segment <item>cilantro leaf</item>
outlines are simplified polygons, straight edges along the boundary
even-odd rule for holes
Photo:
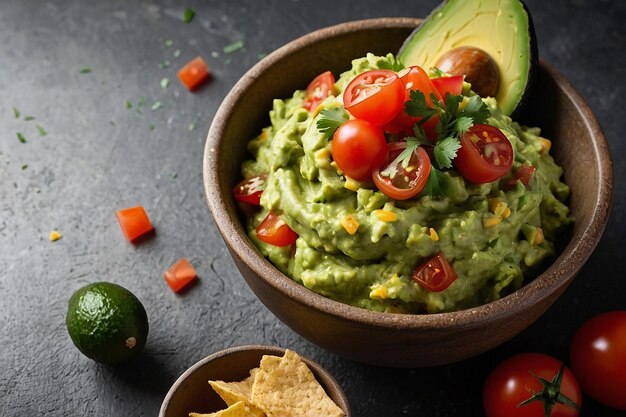
[[[318,131],[323,134],[326,139],[330,139],[341,125],[348,120],[348,116],[344,110],[340,108],[336,108],[334,109],[330,109],[322,110],[316,124]]]
[[[27,141],[25,137],[22,133],[18,132],[16,133],[18,140],[22,143],[26,143]]]
[[[468,117],[472,119],[474,124],[484,124],[491,115],[491,113],[488,107],[482,100],[479,95],[475,95],[470,98],[465,106],[462,111],[457,114],[457,117]]]
[[[405,108],[404,110],[408,115],[416,117],[422,117],[419,123],[422,124],[426,122],[429,118],[439,113],[439,109],[432,108],[427,104],[426,99],[424,95],[421,91],[417,90],[410,90],[410,99],[405,104]]]
[[[38,125],[36,125],[36,127],[40,136],[47,136],[47,132],[46,131],[42,126]]]
[[[16,107],[13,107],[13,109],[14,115],[16,119],[19,118],[21,113],[20,112]]]
[[[386,69],[391,70],[396,72],[400,71],[406,67],[402,64],[402,63],[398,57],[392,56],[394,57],[389,57],[389,64],[386,63],[388,62],[382,61],[379,64],[379,68],[382,69]]]
[[[462,135],[474,124],[472,118],[466,116],[463,116],[456,118],[452,124],[452,130],[458,134],[459,136]]]
[[[431,166],[431,170],[426,184],[422,191],[422,195],[428,195],[434,197],[444,196],[447,191],[448,187],[448,178],[442,172]]]
[[[437,142],[434,148],[433,152],[437,163],[440,168],[452,168],[452,160],[456,157],[458,149],[460,149],[461,145],[459,139],[452,136],[446,138]]]
[[[446,76],[446,73],[439,68],[437,67],[431,67],[429,71],[429,77],[432,78],[438,78]]]
[[[79,72],[81,74],[88,74],[92,72],[92,69],[87,67],[80,69]]]
[[[192,21],[196,14],[195,10],[191,8],[186,8],[183,13],[183,20],[185,23],[189,23]]]

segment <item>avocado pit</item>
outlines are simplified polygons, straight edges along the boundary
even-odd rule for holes
[[[450,50],[441,56],[436,66],[443,71],[452,75],[465,75],[465,80],[472,85],[472,89],[479,95],[483,97],[494,97],[497,95],[500,82],[500,75],[498,67],[494,59],[486,52],[482,49],[470,46],[462,46]]]

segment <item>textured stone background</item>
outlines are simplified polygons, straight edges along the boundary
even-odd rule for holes
[[[201,158],[206,132],[218,105],[237,79],[264,54],[311,30],[348,20],[381,16],[424,16],[437,3],[433,1],[215,1],[72,1],[4,0],[0,1],[0,416],[154,416],[174,379],[197,360],[224,347],[253,343],[273,344],[291,348],[325,365],[347,391],[355,416],[481,416],[481,384],[490,369],[500,360],[519,351],[541,351],[566,359],[570,336],[583,320],[603,311],[626,308],[623,252],[625,189],[623,184],[626,150],[619,119],[623,122],[626,69],[626,3],[622,1],[556,0],[550,2],[528,0],[538,34],[540,55],[564,73],[587,99],[607,134],[615,160],[616,188],[612,216],[600,245],[571,287],[546,315],[525,332],[492,352],[449,366],[416,370],[397,370],[372,367],[341,359],[299,337],[275,318],[252,294],[233,266],[206,206],[202,186]],[[151,327],[145,354],[131,364],[117,368],[101,366],[82,356],[72,345],[64,324],[67,301],[74,290],[98,279],[112,281],[131,289],[146,305]],[[125,243],[115,217],[114,210],[140,204],[147,210],[157,230],[156,237],[136,247]],[[206,57],[215,79],[196,94],[187,93],[175,77],[176,69],[196,54]],[[187,256],[199,271],[200,283],[182,296],[174,295],[163,282],[162,272],[181,256]],[[585,398],[583,416],[615,416],[620,415]],[[182,23],[180,17],[185,6],[193,6],[198,14],[191,24]],[[221,48],[236,40],[245,40],[245,48],[228,55]],[[48,233],[55,228],[65,236],[55,244],[48,241]],[[40,138],[35,125],[43,126],[49,135]],[[166,76],[172,81],[166,90],[158,84]],[[19,143],[15,132],[23,132],[28,143]],[[12,107],[20,109],[22,117],[15,120]],[[145,105],[137,112],[139,97],[145,97]],[[167,38],[175,42],[170,48],[162,44]],[[125,99],[133,103],[133,109],[125,108]],[[33,121],[22,120],[27,114],[37,118]],[[157,100],[163,107],[150,110]],[[88,66],[92,73],[79,73]]]

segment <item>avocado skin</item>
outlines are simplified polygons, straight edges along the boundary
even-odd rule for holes
[[[526,4],[522,0],[517,0],[522,6],[528,17],[528,29],[530,41],[528,59],[529,62],[527,80],[526,85],[515,108],[510,115],[514,119],[520,116],[531,92],[534,80],[536,77],[535,73],[538,62],[538,51],[536,35],[532,18],[530,11]],[[423,19],[422,23],[407,37],[397,53],[397,57],[401,58],[407,48],[409,48],[413,39],[422,29],[425,23],[439,12],[441,12],[450,0],[444,0],[441,4],[431,11],[429,15]],[[481,45],[475,45],[477,48]]]

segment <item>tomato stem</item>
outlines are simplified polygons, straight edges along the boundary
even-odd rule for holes
[[[579,406],[569,398],[560,392],[560,388],[563,377],[565,367],[563,364],[559,371],[550,382],[538,376],[529,369],[529,373],[535,377],[542,385],[543,389],[539,392],[534,393],[531,397],[523,401],[517,405],[517,408],[524,406],[537,401],[541,401],[544,407],[544,413],[545,417],[550,417],[553,406],[558,403],[571,407],[580,412]]]

